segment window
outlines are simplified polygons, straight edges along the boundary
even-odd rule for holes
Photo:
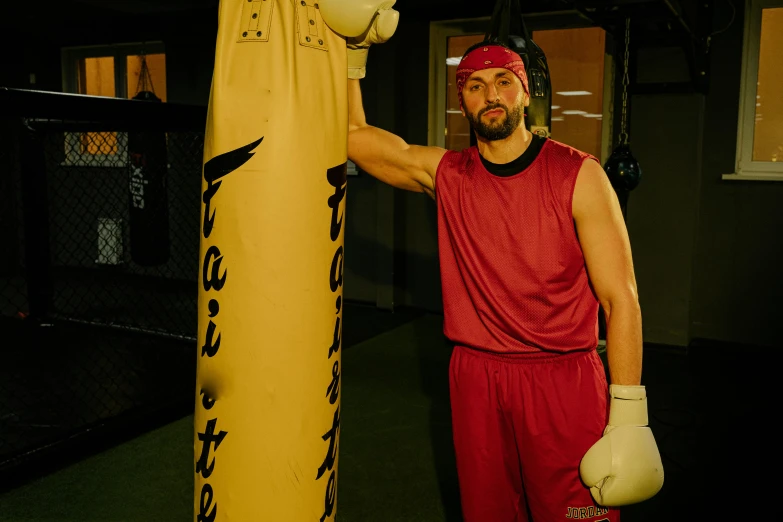
[[[578,23],[561,28],[533,15],[525,19],[532,38],[544,51],[550,71],[552,87],[552,115],[551,132],[552,138],[594,155],[604,163],[611,151],[611,110],[613,78],[611,57],[605,53],[605,31],[598,27],[580,27]],[[433,23],[431,29],[430,132],[430,144],[453,150],[461,150],[469,145],[469,123],[460,113],[455,80],[457,66],[466,49],[483,39],[489,19],[479,19],[471,21],[441,22]]]
[[[88,95],[123,98],[133,98],[141,89],[152,90],[164,103],[166,99],[166,65],[162,43],[146,43],[94,47],[64,48],[62,54],[63,76],[63,92]],[[65,137],[65,164],[79,166],[124,167],[127,160],[127,134],[114,132],[93,133],[67,133]],[[143,62],[149,74],[147,84],[140,82]]]
[[[745,32],[736,161],[735,173],[724,175],[724,179],[743,180],[783,180],[783,83],[783,71],[780,67],[777,55],[783,53],[783,0],[749,0],[746,5]]]

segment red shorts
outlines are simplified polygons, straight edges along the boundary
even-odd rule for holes
[[[602,435],[608,418],[608,388],[603,364],[595,350],[543,359],[522,359],[490,354],[463,347],[455,347],[450,364],[450,386],[453,432],[464,522],[549,522],[579,520],[593,522],[620,522],[619,510],[604,508],[596,505],[587,487],[581,482],[578,468],[583,455]]]

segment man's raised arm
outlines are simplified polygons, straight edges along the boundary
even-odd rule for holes
[[[435,174],[439,163],[446,151],[437,147],[426,147],[407,144],[403,139],[387,131],[367,124],[363,108],[361,91],[358,79],[348,79],[349,132],[348,139],[348,156],[357,166],[377,179],[397,188],[418,192],[424,192],[433,197],[435,189]]]
[[[400,13],[391,8],[397,0],[323,0],[320,7],[324,19],[331,28],[346,38],[348,71],[348,109],[349,113],[348,158],[364,171],[391,186],[416,192],[424,192],[434,197],[436,169],[446,151],[440,148],[409,145],[401,138],[389,132],[367,124],[363,107],[360,79],[365,77],[368,52],[371,45],[386,42],[396,31]]]

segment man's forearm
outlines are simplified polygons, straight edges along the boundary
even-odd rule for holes
[[[637,301],[632,299],[627,300],[604,307],[607,330],[607,357],[611,384],[626,385],[640,385],[642,368],[642,322],[640,308]]]
[[[367,125],[366,118],[363,107],[362,96],[360,84],[360,80],[356,79],[348,79],[348,127],[349,131],[356,129]]]

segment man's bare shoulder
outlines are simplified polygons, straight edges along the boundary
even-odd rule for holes
[[[602,166],[593,158],[589,157],[584,159],[578,173],[574,188],[572,208],[573,214],[576,219],[611,210],[617,205],[617,197]]]

